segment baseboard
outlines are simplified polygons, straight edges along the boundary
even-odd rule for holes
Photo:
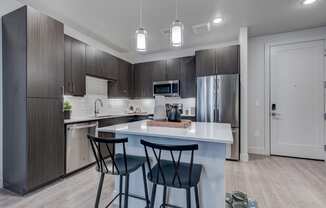
[[[266,152],[264,148],[258,147],[248,147],[248,150],[249,154],[255,154],[262,155],[266,155]]]

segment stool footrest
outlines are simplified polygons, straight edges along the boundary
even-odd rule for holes
[[[107,208],[121,195],[127,195],[125,196],[130,197],[141,200],[146,201],[145,197],[140,196],[135,194],[130,194],[120,193],[118,194],[108,203],[109,204],[104,207]],[[150,200],[148,200],[148,203],[150,203]],[[178,206],[177,208],[179,208]]]

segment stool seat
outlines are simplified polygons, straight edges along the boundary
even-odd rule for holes
[[[171,161],[165,160],[161,160],[160,163],[161,168],[164,176],[163,180],[162,174],[159,173],[159,168],[158,164],[154,165],[152,169],[152,174],[150,171],[148,174],[148,178],[151,182],[176,188],[187,188],[196,186],[199,182],[202,170],[202,165],[198,164],[193,164],[191,176],[189,180],[189,174],[191,165],[188,163],[184,163],[180,162],[178,170],[178,174],[176,176],[175,169],[175,164]],[[164,182],[164,178],[165,180],[165,184]],[[190,184],[189,183],[190,180]]]
[[[146,157],[136,156],[130,155],[126,155],[127,168],[127,172],[126,173],[125,164],[125,159],[123,154],[116,154],[114,160],[116,166],[117,167],[112,170],[110,167],[114,167],[112,165],[112,159],[106,159],[105,162],[108,168],[108,170],[104,169],[104,172],[108,174],[115,175],[126,175],[131,173],[135,171],[143,165],[146,161]],[[99,171],[99,167],[96,167],[96,170]]]

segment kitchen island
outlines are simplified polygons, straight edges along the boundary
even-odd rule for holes
[[[155,127],[147,126],[146,121],[138,121],[100,128],[99,127],[98,132],[105,132],[114,133],[117,138],[128,137],[127,154],[145,156],[144,148],[140,143],[141,139],[151,142],[170,145],[199,144],[199,150],[195,152],[195,163],[204,165],[199,186],[199,190],[200,204],[202,208],[224,208],[225,204],[224,200],[225,196],[224,183],[224,166],[226,151],[226,144],[232,144],[233,140],[231,128],[230,124],[215,123],[193,122],[190,127],[185,129],[179,128]],[[183,207],[186,205],[186,191],[179,189],[168,189],[168,203]],[[144,195],[141,171],[139,170],[130,176],[130,193],[134,193],[140,195]],[[155,204],[155,208],[159,206],[162,202],[162,187],[158,185]],[[129,205],[133,208],[145,207],[145,203],[141,201],[130,198]],[[116,177],[115,190],[118,191],[118,177]],[[117,146],[116,153],[122,152],[122,147]],[[192,191],[192,207],[195,207],[194,196]],[[151,193],[151,185],[149,182],[149,193]],[[185,157],[188,163],[188,157]],[[167,154],[165,158],[169,158]]]

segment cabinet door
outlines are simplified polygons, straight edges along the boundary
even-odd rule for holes
[[[216,49],[216,64],[217,74],[235,74],[239,73],[239,45],[234,45],[236,46],[232,46],[221,48]]]
[[[73,91],[72,91],[74,96],[84,96],[86,93],[86,85],[85,81],[86,71],[86,45],[82,42],[75,39],[72,39],[72,50],[71,57],[72,61],[71,62],[72,68],[71,66],[72,72],[72,85]]]
[[[134,97],[137,98],[141,98],[145,96],[145,93],[146,83],[149,75],[145,73],[149,73],[147,71],[146,65],[147,67],[146,63],[140,63],[134,65]]]
[[[166,80],[180,80],[181,61],[181,58],[176,58],[174,59],[168,59],[166,62]]]
[[[30,190],[58,178],[64,174],[64,157],[65,153],[64,136],[64,128],[63,107],[62,100],[56,99],[30,98],[27,101],[28,119],[27,117],[28,125],[28,189]]]
[[[119,71],[118,75],[119,89],[120,92],[122,97],[128,97],[130,96],[131,80],[131,64],[123,60],[119,60]]]
[[[64,94],[67,95],[72,95],[72,90],[73,92],[72,85],[72,74],[71,63],[72,65],[71,58],[71,51],[72,41],[71,37],[65,35],[64,38],[65,51],[64,52]]]
[[[153,80],[149,80],[150,85],[149,87],[153,88],[153,81],[162,81],[166,80],[166,61],[161,60],[159,61],[150,62],[146,63],[149,72],[150,72],[152,79]],[[154,90],[151,90],[151,94],[153,91]]]
[[[181,97],[184,98],[196,97],[196,76],[195,61],[195,57],[183,57],[182,59],[181,57],[180,72],[181,76],[180,77],[180,85]]]
[[[195,53],[196,59],[196,76],[204,76],[215,75],[216,73],[215,53],[215,49],[210,49],[208,50],[196,51],[196,55]]]
[[[27,23],[27,89],[27,93],[28,97],[47,98],[57,98],[62,97],[64,84],[64,37],[63,24],[49,17],[48,17],[33,9],[28,6]]]
[[[103,75],[103,78],[111,79],[116,80],[118,79],[118,69],[119,65],[118,63],[118,59],[114,56],[105,52],[101,52],[102,54],[101,58],[102,58],[101,62]]]
[[[101,52],[91,46],[87,45],[86,48],[86,73],[91,76],[100,77],[103,75],[102,72],[100,61]]]

